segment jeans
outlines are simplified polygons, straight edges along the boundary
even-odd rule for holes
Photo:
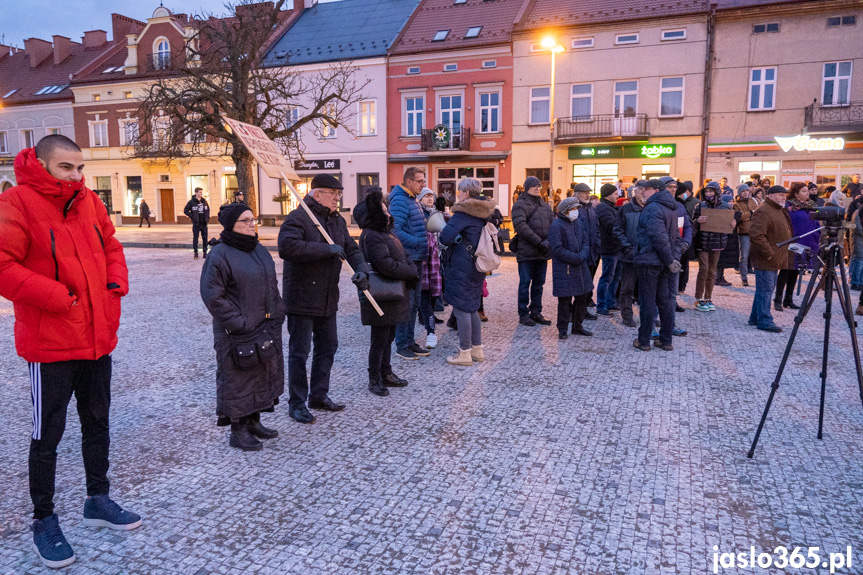
[[[656,314],[658,309],[661,326],[659,342],[663,344],[671,344],[674,324],[674,317],[675,303],[670,287],[671,273],[666,266],[637,266],[640,312],[640,323],[638,331],[638,340],[641,345],[650,345]]]
[[[520,317],[537,315],[541,314],[542,308],[542,303],[543,287],[546,280],[547,268],[547,260],[531,260],[518,262],[519,283],[518,290],[518,313]]]
[[[193,250],[196,256],[198,252],[198,238],[200,233],[203,245],[203,252],[205,256],[208,249],[208,229],[207,225],[193,224]]]
[[[774,299],[775,303],[793,303],[793,293],[796,285],[799,272],[796,270],[783,269],[778,273],[776,285],[776,293]]]
[[[370,379],[375,379],[392,373],[391,360],[392,346],[395,336],[395,326],[372,326],[371,331],[370,346],[368,358],[368,370]]]
[[[410,346],[415,344],[415,325],[421,302],[421,290],[419,285],[414,290],[408,290],[407,298],[411,303],[411,309],[407,321],[396,326],[396,338],[395,340],[397,349],[406,349]],[[419,270],[420,262],[415,261],[414,263]]]
[[[456,316],[459,341],[459,350],[469,350],[473,346],[477,346],[482,345],[481,338],[481,321],[477,312],[466,312],[453,307],[453,314]]]
[[[293,408],[306,403],[306,401],[321,402],[325,400],[329,391],[330,375],[338,345],[336,313],[325,317],[317,317],[293,314],[288,314],[287,325],[289,336],[288,376],[289,380],[289,406]],[[307,378],[306,363],[312,346],[314,342],[311,371],[311,382]]]
[[[617,305],[615,296],[620,280],[620,271],[618,267],[619,254],[601,255],[602,271],[597,287],[597,311],[607,311],[608,309]]]
[[[778,275],[777,271],[758,270],[754,270],[756,286],[751,313],[749,319],[749,324],[762,328],[770,327],[774,325],[774,321],[771,311],[771,298],[775,289]]]
[[[858,286],[863,285],[863,259],[856,259],[853,255],[849,263],[848,274],[851,285]]]
[[[419,310],[420,319],[428,334],[433,334],[435,330],[434,309],[430,290],[421,290],[421,296]]]
[[[721,251],[697,252],[699,263],[699,268],[696,283],[695,300],[711,300],[715,281],[717,265]]]
[[[34,518],[42,520],[54,513],[54,503],[57,448],[65,431],[67,408],[73,394],[76,398],[76,405],[82,431],[81,450],[83,458],[88,496],[107,495],[109,491],[108,471],[110,438],[109,431],[110,388],[112,368],[111,357],[106,355],[96,360],[76,360],[46,363],[29,363],[33,404],[33,427],[29,456],[29,475],[30,493],[34,508]]]
[[[751,243],[748,235],[741,235],[738,237],[740,250],[739,259],[739,270],[742,281],[748,281],[748,263]]]
[[[621,269],[620,290],[619,305],[621,308],[621,317],[624,319],[633,319],[633,306],[637,277],[636,266],[632,263],[628,263],[620,262],[618,267]]]

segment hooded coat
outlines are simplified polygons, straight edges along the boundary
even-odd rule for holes
[[[0,195],[0,296],[13,302],[15,317],[15,341],[18,354],[28,362],[55,362],[73,360],[94,360],[111,353],[116,345],[121,312],[120,298],[129,292],[128,273],[122,246],[114,236],[115,229],[100,198],[81,182],[60,181],[50,175],[37,160],[33,147],[20,151],[13,164],[18,184]]]
[[[214,347],[217,361],[216,378],[216,411],[223,425],[226,419],[237,419],[272,408],[284,391],[284,361],[282,337],[282,325],[286,316],[285,306],[278,289],[275,264],[268,250],[259,243],[250,253],[220,242],[211,249],[203,267],[200,280],[200,291],[203,302],[213,317]],[[233,345],[264,329],[275,344],[277,352],[270,359],[250,368],[242,369],[236,362]]]
[[[572,221],[564,214],[558,213],[550,228],[548,240],[551,248],[553,288],[553,297],[573,297],[590,293],[593,289],[592,277],[587,263],[590,255],[590,248],[584,228],[577,221]]]
[[[721,251],[725,249],[731,229],[729,229],[729,233],[723,233],[700,231],[700,225],[697,220],[705,211],[713,209],[719,209],[732,210],[731,206],[727,202],[719,201],[714,205],[705,200],[701,202],[695,207],[692,218],[695,235],[694,242],[695,252],[710,251]]]
[[[392,218],[384,213],[379,202],[362,202],[355,207],[353,214],[358,225],[362,230],[359,242],[360,249],[372,270],[387,278],[415,283],[418,279],[418,271],[415,265],[408,257],[401,243],[392,231],[393,227]],[[378,302],[385,315],[379,316],[363,293],[359,292],[362,325],[374,326],[393,326],[403,323],[409,319],[411,304],[407,297],[398,301]]]
[[[471,313],[479,310],[481,304],[483,285],[486,274],[477,270],[472,256],[467,249],[467,242],[476,249],[482,230],[496,207],[494,202],[478,198],[469,198],[453,205],[452,216],[440,234],[439,239],[442,244],[452,251],[448,263],[444,268],[444,299],[460,311]]]
[[[639,219],[637,231],[637,249],[633,264],[640,266],[668,266],[674,261],[680,259],[681,245],[678,240],[680,236],[678,222],[678,203],[668,190],[662,190],[652,195],[646,202]]]
[[[551,207],[538,196],[534,196],[528,193],[522,193],[511,209],[511,217],[514,231],[519,237],[516,258],[517,262],[533,260],[547,260],[550,256],[538,246],[547,239],[549,229],[554,217]]]

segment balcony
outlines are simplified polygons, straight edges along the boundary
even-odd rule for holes
[[[144,57],[144,73],[163,72],[168,72],[174,70],[179,62],[169,53],[152,53],[154,54],[149,54]]]
[[[147,144],[138,144],[134,146],[134,156],[140,158],[149,158],[184,157],[190,155],[187,151],[181,148],[173,149],[166,143],[159,142]]]
[[[616,115],[608,114],[560,118],[556,119],[554,135],[555,144],[564,144],[582,141],[609,140],[629,141],[642,140],[649,138],[647,114]]]
[[[814,103],[805,108],[804,117],[804,132],[856,132],[863,131],[863,102],[849,102],[848,104],[839,106],[828,106],[818,105]]]
[[[448,146],[439,146],[435,144],[434,133],[434,129],[423,129],[421,133],[421,146],[420,150],[425,152],[442,151],[470,151],[470,143],[471,129],[463,127],[452,132]]]

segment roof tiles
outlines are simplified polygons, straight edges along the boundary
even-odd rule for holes
[[[552,26],[571,26],[583,24],[620,21],[635,19],[655,18],[708,12],[708,0],[663,0],[657,1],[635,0],[535,0],[519,27],[524,30],[537,29]]]

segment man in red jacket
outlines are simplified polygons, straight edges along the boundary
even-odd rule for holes
[[[128,273],[121,244],[114,236],[115,230],[99,197],[84,185],[82,151],[73,141],[61,135],[48,135],[34,147],[20,151],[13,164],[19,185],[0,195],[0,296],[13,301],[15,316],[15,338],[17,353],[29,363],[33,409],[33,426],[29,458],[30,495],[34,505],[33,544],[44,565],[57,569],[75,561],[74,553],[61,532],[53,504],[57,448],[65,429],[67,405],[74,393],[82,429],[82,447],[88,495],[84,505],[84,525],[127,530],[140,526],[141,517],[125,510],[108,498],[109,412],[112,350],[116,347],[120,315],[120,298],[128,293]]]

